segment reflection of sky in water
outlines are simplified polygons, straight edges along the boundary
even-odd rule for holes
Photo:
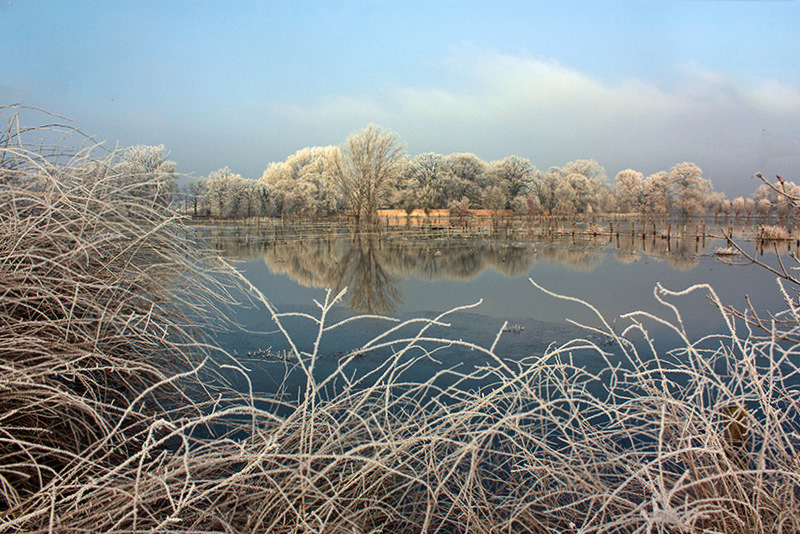
[[[667,319],[675,319],[671,311],[657,302],[652,293],[659,281],[666,289],[678,291],[698,283],[710,283],[724,303],[743,309],[748,294],[757,310],[779,311],[784,308],[774,275],[757,266],[733,267],[723,264],[707,252],[721,243],[706,243],[706,254],[695,255],[691,249],[677,257],[617,249],[614,245],[586,248],[568,244],[541,244],[509,247],[498,243],[470,247],[461,242],[448,251],[447,244],[363,242],[358,246],[329,240],[323,245],[305,242],[302,247],[293,242],[281,247],[260,247],[258,254],[236,264],[246,276],[280,311],[298,311],[318,315],[313,299],[324,300],[324,280],[363,284],[357,299],[346,302],[362,302],[385,290],[392,308],[385,314],[404,319],[430,316],[483,299],[481,306],[449,317],[452,328],[436,330],[440,336],[471,341],[484,346],[490,345],[504,321],[525,327],[521,333],[504,333],[497,351],[514,358],[542,354],[550,343],[560,344],[579,336],[604,341],[567,323],[567,318],[596,327],[600,324],[594,313],[579,303],[563,301],[542,292],[530,283],[529,277],[551,292],[582,299],[596,307],[618,331],[631,323],[616,316],[641,309]],[[711,308],[704,291],[667,299],[678,305],[691,340],[721,329],[724,323],[718,311]],[[340,355],[386,330],[387,324],[372,319],[325,335],[321,353],[333,356]],[[280,335],[237,332],[219,337],[224,344],[241,354],[268,346],[284,348]],[[241,310],[236,320],[253,332],[275,331],[266,311]],[[285,323],[302,349],[309,349],[316,331],[309,322],[293,319]],[[332,320],[350,316],[355,312],[342,304],[333,310]],[[654,322],[645,322],[652,335],[660,332]],[[657,342],[668,346],[670,337],[661,333]],[[458,361],[468,361],[469,355],[460,351]]]
[[[595,307],[609,319],[636,310],[655,312],[667,309],[653,297],[653,290],[659,282],[666,290],[679,291],[695,284],[710,283],[724,304],[740,307],[745,305],[744,296],[749,295],[758,309],[780,310],[783,304],[773,275],[757,267],[733,267],[722,264],[712,256],[701,256],[696,267],[689,271],[675,270],[666,262],[645,257],[631,263],[621,263],[608,253],[594,271],[575,271],[546,262],[536,262],[526,275],[509,278],[489,269],[474,280],[426,282],[411,278],[399,284],[410,309],[433,310],[446,309],[482,298],[481,312],[492,317],[505,318],[532,318],[539,321],[560,322],[567,318],[595,323],[594,313],[582,305],[553,298],[534,287],[529,278],[548,290],[567,296],[581,298]],[[701,333],[713,325],[721,325],[721,319],[710,309],[704,291],[689,296],[668,299],[679,304],[688,328]]]

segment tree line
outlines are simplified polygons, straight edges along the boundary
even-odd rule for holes
[[[488,163],[472,153],[424,153],[414,156],[407,154],[396,133],[371,124],[363,130],[352,134],[342,146],[309,147],[299,150],[284,161],[269,164],[259,179],[245,178],[226,167],[189,182],[181,189],[189,214],[218,217],[283,216],[320,218],[346,212],[361,222],[373,222],[379,208],[414,210],[450,209],[452,213],[464,213],[469,209],[510,210],[519,215],[575,215],[599,213],[637,213],[649,215],[690,217],[705,214],[745,217],[770,215],[789,216],[794,208],[771,188],[762,184],[750,198],[738,197],[731,201],[715,189],[698,166],[690,162],[678,163],[669,170],[645,176],[639,171],[628,169],[619,172],[610,183],[603,167],[594,160],[578,160],[542,171],[525,158],[513,155]],[[800,195],[800,187],[789,181],[782,181],[781,186],[792,196]]]

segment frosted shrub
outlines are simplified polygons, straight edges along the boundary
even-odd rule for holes
[[[791,239],[791,234],[785,227],[777,225],[763,225],[758,227],[757,238],[761,240],[786,240]]]

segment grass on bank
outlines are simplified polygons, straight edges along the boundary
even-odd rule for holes
[[[90,163],[84,154],[59,163],[12,141],[0,150],[0,415],[0,530],[10,532],[453,532],[800,532],[797,347],[726,316],[728,332],[698,340],[687,338],[680,317],[681,296],[659,287],[654,295],[665,304],[662,318],[636,311],[620,318],[629,326],[618,332],[597,313],[601,332],[615,341],[612,349],[582,338],[520,360],[507,359],[494,348],[441,336],[449,311],[436,319],[387,324],[386,332],[340,362],[334,373],[318,376],[319,341],[334,328],[354,328],[362,318],[329,325],[327,314],[341,296],[329,294],[306,324],[319,334],[311,348],[292,344],[292,331],[284,330],[306,381],[303,391],[268,397],[227,387],[225,373],[247,377],[246,368],[201,341],[203,320],[235,291],[247,292],[281,326],[286,317],[192,241],[182,221],[130,188],[122,195],[111,165]],[[415,360],[437,358],[458,347],[485,355],[486,364],[471,370],[444,359],[438,375],[421,384],[406,378]],[[682,343],[662,354],[648,334],[648,324],[668,328]],[[800,319],[788,293],[780,328],[797,330]],[[353,373],[360,354],[377,355],[382,363],[365,376]],[[706,292],[719,313],[725,313],[710,287],[697,285],[686,292]]]

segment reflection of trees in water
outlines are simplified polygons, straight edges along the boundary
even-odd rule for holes
[[[422,248],[421,250],[417,247],[410,247],[403,256],[403,260],[402,267],[410,274],[426,280],[434,280],[438,278],[443,266],[447,264],[452,258],[448,255],[447,257],[443,257],[442,249],[437,246]]]
[[[434,235],[407,239],[400,236],[382,237],[374,233],[315,232],[298,234],[271,232],[258,236],[246,236],[237,231],[211,233],[218,248],[222,248],[228,257],[244,258],[262,255],[267,266],[274,272],[288,275],[302,285],[337,289],[348,288],[347,302],[354,310],[364,313],[391,313],[402,301],[402,296],[396,287],[397,282],[411,276],[430,281],[442,278],[464,280],[474,279],[489,267],[509,277],[524,276],[540,260],[578,271],[593,271],[599,266],[609,248],[614,249],[618,262],[629,263],[643,256],[666,259],[674,269],[687,270],[697,265],[698,254],[703,252],[704,243],[686,239],[676,239],[615,237],[611,239],[596,236],[585,238],[573,237],[535,242],[501,239],[450,239]]]
[[[465,280],[474,278],[490,267],[507,276],[519,276],[528,272],[534,263],[533,247],[529,245],[510,246],[506,243],[481,241],[475,243],[449,242],[442,240],[420,241],[407,241],[399,239],[381,239],[374,234],[358,233],[345,238],[306,237],[302,240],[277,239],[263,248],[264,262],[274,272],[288,275],[302,285],[340,289],[348,287],[346,300],[354,310],[364,313],[387,313],[393,311],[403,300],[395,285],[400,280],[413,276],[425,280],[436,280],[441,278]]]
[[[323,238],[319,239],[289,240],[276,240],[263,250],[264,261],[272,271],[281,274],[285,274],[302,285],[314,287],[336,287],[329,282],[334,279],[333,274],[339,265],[341,253],[336,250],[338,243]]]
[[[382,256],[377,237],[373,235],[357,233],[353,238],[333,273],[332,285],[337,291],[347,287],[346,301],[351,308],[360,313],[384,314],[395,310],[402,301],[402,296],[395,285],[399,279],[387,271],[384,267],[387,263],[386,258]]]
[[[485,270],[486,266],[486,256],[481,247],[465,247],[453,260],[448,271],[450,278],[462,280],[468,280],[473,279]]]
[[[450,279],[467,280],[475,278],[486,269],[495,253],[485,242],[477,242],[472,244],[441,241],[419,242],[389,241],[386,245],[392,250],[391,261],[391,268],[404,277],[414,276],[423,280],[433,281],[443,278]]]
[[[391,263],[389,267],[403,277],[413,276],[425,280],[449,279],[468,280],[476,277],[490,267],[507,276],[519,276],[528,272],[533,264],[532,245],[511,245],[502,242],[478,241],[473,243],[438,240],[427,242],[415,242],[395,240],[389,240],[382,245],[390,251],[387,258]]]
[[[698,265],[698,256],[696,243],[686,240],[681,240],[671,245],[668,255],[669,265],[677,270],[686,271],[690,270]]]
[[[621,263],[627,264],[632,263],[638,260],[641,256],[640,252],[634,251],[630,251],[618,249],[615,252],[615,258]]]
[[[298,239],[277,239],[263,251],[265,264],[274,272],[287,275],[304,286],[332,288],[337,291],[347,287],[346,301],[351,308],[360,313],[387,313],[393,311],[403,300],[395,285],[399,278],[384,268],[387,263],[377,237],[369,234],[355,234],[352,239],[317,237]]]
[[[639,259],[643,256],[666,261],[676,270],[690,270],[698,265],[700,255],[704,250],[693,240],[685,240],[673,239],[668,241],[663,239],[649,239],[637,239],[632,242],[628,240],[621,241],[615,253],[617,260],[623,263],[630,263]]]
[[[645,239],[637,238],[633,239],[625,238],[616,240],[616,257],[620,262],[629,263],[638,259],[643,255],[653,258],[667,260],[671,266],[677,270],[690,270],[698,265],[700,254],[707,252],[706,243],[691,239],[673,238],[669,240],[649,236]]]
[[[572,270],[588,272],[595,270],[600,264],[603,258],[603,254],[595,250],[583,248],[567,247],[552,244],[552,245],[545,246],[538,250],[536,255],[537,259],[542,259],[552,264],[560,264]]]
[[[495,254],[490,255],[488,260],[492,267],[499,272],[509,277],[521,276],[527,274],[531,269],[534,262],[533,248],[529,246],[513,245],[507,245],[499,247]]]

